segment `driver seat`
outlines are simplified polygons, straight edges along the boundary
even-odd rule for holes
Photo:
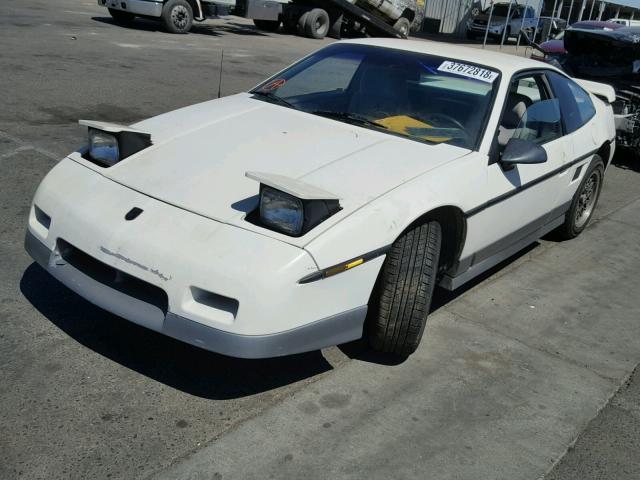
[[[501,147],[504,147],[513,136],[527,110],[533,103],[530,98],[525,95],[519,94],[515,92],[511,92],[508,97],[506,107],[499,126],[498,142]]]
[[[373,119],[380,119],[406,113],[408,106],[408,96],[407,73],[402,67],[385,65],[369,65],[364,68],[360,75],[358,87],[352,96],[349,103],[349,111]]]

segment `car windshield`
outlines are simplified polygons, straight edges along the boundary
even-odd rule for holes
[[[321,50],[261,84],[251,91],[257,99],[390,134],[428,143],[447,143],[471,149],[475,148],[485,125],[498,81],[499,73],[489,68],[452,59],[399,50],[354,44],[337,44]]]

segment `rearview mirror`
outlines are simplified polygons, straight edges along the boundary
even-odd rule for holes
[[[511,168],[517,164],[536,164],[545,163],[547,160],[547,154],[544,148],[532,142],[516,138],[511,138],[507,144],[502,154],[500,162],[505,168]]]

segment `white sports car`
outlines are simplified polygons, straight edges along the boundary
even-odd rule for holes
[[[89,144],[59,162],[38,187],[29,217],[25,248],[44,269],[84,298],[117,315],[180,340],[230,356],[254,358],[292,354],[347,342],[366,335],[375,349],[406,356],[418,348],[436,284],[453,290],[552,230],[569,239],[581,233],[592,215],[615,144],[611,86],[571,79],[554,67],[514,56],[444,44],[418,41],[371,39],[335,43],[310,55],[250,91],[178,110],[129,126],[87,120]]]

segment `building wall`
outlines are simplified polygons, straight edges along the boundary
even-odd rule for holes
[[[440,20],[440,33],[460,35],[464,35],[466,28],[466,24],[467,20],[478,12],[490,6],[490,0],[428,0],[426,5],[425,18],[434,18]],[[543,0],[529,0],[529,4],[535,8],[541,8]],[[527,3],[527,0],[518,0],[518,3],[523,5]]]

